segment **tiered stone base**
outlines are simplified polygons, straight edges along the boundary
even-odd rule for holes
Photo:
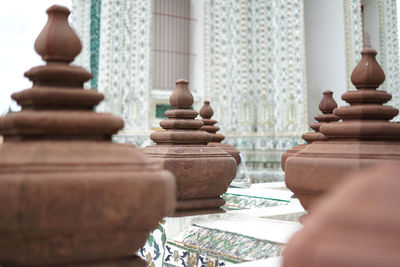
[[[345,141],[330,141],[326,142],[316,142],[308,146],[302,150],[296,155],[289,158],[286,164],[286,184],[289,189],[295,193],[306,210],[309,210],[314,203],[325,193],[352,174],[366,168],[372,167],[378,164],[394,162],[400,163],[400,142]]]
[[[221,207],[227,202],[221,197],[216,198],[193,199],[183,200],[178,200],[174,217],[195,215],[208,214],[220,213],[225,212]]]
[[[144,151],[149,155],[159,161],[163,168],[173,172],[176,178],[177,190],[177,202],[176,211],[173,216],[179,216],[196,215],[210,213],[217,213],[223,211],[219,208],[225,204],[225,200],[220,197],[225,192],[235,176],[236,168],[235,160],[226,152],[216,147],[202,146],[164,145],[146,147]]]

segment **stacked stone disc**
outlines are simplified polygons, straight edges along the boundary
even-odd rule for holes
[[[199,113],[191,108],[194,101],[193,97],[188,87],[188,81],[179,79],[176,83],[176,87],[170,98],[170,103],[173,109],[166,110],[165,115],[169,118],[161,121],[160,125],[166,131],[159,131],[151,134],[151,139],[158,145],[146,147],[144,151],[150,156],[158,159],[164,168],[172,172],[176,176],[177,190],[177,201],[176,216],[207,213],[220,212],[220,207],[226,203],[220,196],[225,193],[229,185],[235,176],[236,170],[236,162],[230,155],[220,148],[206,145],[210,142],[212,136],[208,133],[199,129],[203,126],[203,121],[195,119]]]
[[[327,137],[320,132],[319,130],[322,124],[340,120],[337,116],[332,114],[337,105],[333,97],[333,92],[328,90],[323,92],[323,97],[320,102],[319,108],[322,113],[314,117],[317,122],[310,125],[314,132],[308,132],[302,135],[303,140],[305,140],[308,144],[299,144],[292,148],[282,155],[281,162],[282,170],[285,170],[285,165],[288,158],[296,154],[308,145],[316,141],[326,141]]]
[[[337,108],[337,104],[333,97],[333,92],[328,90],[323,92],[323,97],[319,105],[319,110],[323,113],[313,117],[317,122],[310,125],[314,132],[308,132],[302,135],[302,138],[310,144],[316,141],[326,141],[328,140],[326,136],[320,132],[320,127],[324,124],[337,121],[341,118],[333,114],[333,110]]]
[[[211,119],[214,113],[209,101],[204,101],[204,104],[199,113],[202,118],[204,125],[200,129],[206,131],[211,134],[211,139],[207,146],[214,146],[218,147],[222,149],[231,155],[235,160],[237,165],[239,165],[241,161],[240,156],[240,152],[233,147],[232,145],[228,144],[221,143],[225,138],[225,136],[216,132],[220,130],[220,128],[214,125],[218,122],[213,119]]]
[[[311,205],[323,194],[328,191],[348,174],[353,173],[370,166],[386,162],[400,163],[400,123],[388,121],[398,114],[398,109],[383,104],[391,100],[391,95],[384,91],[375,89],[382,84],[385,78],[383,71],[376,60],[376,51],[370,48],[366,48],[361,51],[362,59],[353,71],[351,79],[357,90],[346,92],[341,98],[351,105],[335,109],[334,114],[343,120],[340,122],[331,122],[320,127],[320,132],[328,138],[328,142],[315,142],[303,149],[294,156],[289,158],[286,163],[286,185],[297,195],[305,209],[310,209]]]
[[[133,146],[110,143],[111,136],[123,127],[123,120],[109,114],[94,113],[93,108],[103,99],[103,95],[94,90],[83,90],[83,83],[91,78],[91,74],[81,67],[69,65],[81,49],[80,40],[68,23],[69,9],[59,6],[52,6],[47,10],[49,20],[35,42],[35,49],[48,64],[30,69],[25,75],[34,83],[32,88],[13,94],[12,98],[22,107],[22,111],[8,114],[0,119],[0,132],[4,137],[4,142],[0,147],[0,266],[136,266],[144,263],[133,255],[145,242],[150,231],[157,226],[159,220],[173,211],[175,202],[175,186],[172,174],[162,169],[158,163]]]

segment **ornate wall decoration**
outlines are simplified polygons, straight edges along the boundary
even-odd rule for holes
[[[236,233],[225,232],[217,229],[213,229],[194,224],[190,228],[185,231],[183,240],[181,243],[182,247],[197,253],[200,254],[205,254],[208,256],[228,262],[233,262],[237,263],[246,261],[250,261],[283,255],[281,254],[285,245],[267,240],[263,240],[241,235]],[[196,263],[195,266],[199,266]]]
[[[234,144],[242,151],[249,165],[260,171],[274,166],[272,174],[268,174],[273,180],[282,178],[282,173],[278,171],[281,153],[302,140],[300,136],[307,128],[307,113],[304,40],[303,1],[291,0],[258,1],[253,0],[206,0],[204,17],[205,89],[205,98],[210,99],[223,132],[227,134],[227,142]],[[90,1],[74,0],[74,17],[73,21],[86,49],[82,61],[95,74],[91,84],[106,95],[106,99],[99,109],[122,116],[126,124],[124,130],[114,139],[119,142],[134,143],[143,146],[149,142],[148,136],[151,128],[156,126],[158,120],[155,116],[157,104],[163,104],[167,97],[151,90],[152,75],[151,71],[152,57],[151,51],[152,11],[152,1],[142,1],[94,0]],[[260,172],[260,176],[265,176],[265,172]]]
[[[303,113],[306,108],[306,104],[304,40],[303,1],[253,1],[239,0],[233,1],[207,0],[205,10],[205,16],[206,98],[210,98],[211,102],[216,109],[215,113],[221,122],[221,128],[230,133],[267,133],[278,135],[283,133],[296,136],[302,133],[306,126],[306,118]]]
[[[281,256],[284,246],[284,244],[242,235],[237,233],[227,232],[221,230],[208,228],[195,224],[193,224],[184,231],[182,241],[167,239],[164,232],[169,230],[164,228],[164,224],[160,224],[159,227],[152,232],[148,241],[142,249],[140,249],[138,254],[147,261],[148,265],[152,267],[158,266],[183,267],[218,267],[225,266],[230,263],[239,263]]]
[[[215,111],[216,116],[221,122],[220,126],[226,132],[251,132],[253,127],[253,123],[251,119],[253,113],[249,105],[252,103],[250,96],[252,90],[250,82],[249,72],[252,52],[251,54],[252,45],[248,44],[246,36],[251,28],[251,3],[248,1],[211,1],[206,1],[205,18],[205,56],[206,98],[210,99]]]
[[[205,98],[210,99],[222,130],[227,137],[228,142],[235,144],[244,154],[249,164],[267,163],[257,157],[263,153],[271,153],[270,162],[278,162],[281,154],[279,147],[287,147],[302,140],[298,137],[307,129],[307,102],[305,64],[303,1],[287,0],[264,1],[246,0],[225,1],[221,0],[205,0],[205,41]],[[265,140],[263,146],[259,140]],[[257,159],[251,162],[255,155]]]
[[[90,41],[92,37],[91,34],[91,1],[73,0],[72,3],[71,16],[71,20],[72,26],[78,35],[81,40],[82,46],[82,52],[74,59],[74,64],[79,65],[91,72],[93,72],[90,64],[91,60]],[[90,81],[85,84],[86,89],[91,86]]]
[[[352,71],[357,64],[361,58],[360,53],[363,47],[363,31],[362,27],[361,4],[361,0],[344,0],[345,31],[345,38],[346,46],[345,44],[346,52],[346,69],[347,79],[346,77],[347,85],[347,89],[356,89],[353,85],[350,80],[350,78]]]
[[[94,77],[91,80],[91,87],[96,88],[98,87],[98,75],[99,57],[100,35],[100,30],[101,8],[101,0],[91,0],[90,15],[90,21],[91,19],[90,28],[90,69]]]
[[[150,70],[151,58],[151,27],[152,9],[151,5],[152,1],[126,1],[110,0],[101,2],[100,38],[99,59],[99,71],[98,90],[105,94],[105,103],[99,109],[108,111],[123,117],[125,123],[125,127],[121,134],[144,133],[148,133],[149,129],[149,98],[151,79]]]
[[[236,210],[256,208],[261,208],[279,206],[284,206],[289,204],[289,201],[276,199],[258,197],[243,195],[234,194],[230,193],[225,193],[222,197],[226,200],[226,204],[222,207],[227,210]]]
[[[400,109],[400,92],[398,87],[400,83],[400,79],[399,75],[400,71],[399,48],[397,17],[397,0],[379,0],[379,17],[380,39],[380,56],[379,61],[385,73],[386,79],[384,83],[382,84],[381,89],[387,91],[392,94],[392,100],[388,104]],[[396,116],[395,120],[400,121],[400,116]]]

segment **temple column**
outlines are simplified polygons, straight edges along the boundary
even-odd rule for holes
[[[123,117],[126,122],[125,128],[114,138],[118,141],[141,144],[146,140],[150,130],[149,105],[151,82],[151,45],[152,1],[106,1],[94,0],[90,1],[74,0],[73,5],[73,13],[72,22],[83,42],[84,52],[81,61],[89,64],[94,77],[91,81],[91,86],[96,88],[105,95],[105,101],[99,106],[97,110],[110,112]]]

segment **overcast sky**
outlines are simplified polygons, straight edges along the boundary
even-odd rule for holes
[[[0,93],[0,115],[6,113],[10,105],[14,111],[19,109],[15,102],[11,100],[10,95],[14,92],[29,88],[31,87],[31,82],[23,76],[24,72],[35,66],[43,64],[41,59],[34,50],[34,41],[47,21],[47,15],[45,12],[48,7],[54,4],[62,5],[71,8],[71,4],[72,0],[6,0],[0,9],[0,80],[1,84]]]

